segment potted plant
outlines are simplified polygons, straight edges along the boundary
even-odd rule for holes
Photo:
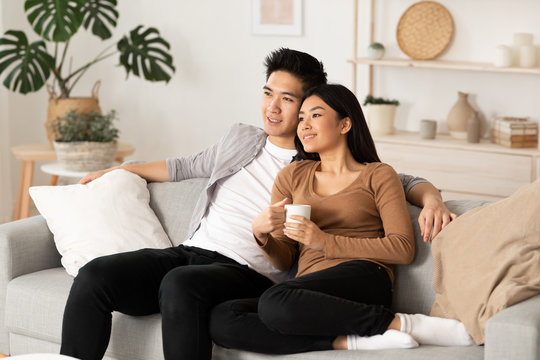
[[[73,69],[68,64],[69,45],[72,38],[82,27],[103,40],[111,38],[113,29],[116,25],[119,14],[116,8],[117,0],[25,0],[24,7],[28,21],[41,39],[30,43],[25,33],[18,30],[8,30],[0,40],[0,75],[7,73],[2,84],[10,90],[24,94],[40,90],[52,76],[52,84],[48,84],[50,97],[47,125],[59,116],[63,116],[66,110],[81,106],[83,112],[100,111],[97,99],[97,91],[95,87],[91,98],[71,98],[71,92],[80,79],[91,66],[112,56],[117,55],[121,66],[126,70],[127,76],[131,73],[150,81],[169,81],[175,70],[172,57],[169,52],[170,46],[160,35],[158,30],[152,27],[146,28],[140,25],[116,42],[110,45],[79,68]],[[48,130],[50,141],[55,136]]]
[[[74,110],[69,110],[62,118],[58,118],[52,121],[51,125],[56,135],[54,145],[58,160],[64,169],[76,171],[94,171],[110,167],[112,165],[117,149],[117,141],[119,130],[112,124],[116,117],[116,112],[113,110],[106,115],[102,115],[95,111],[88,114],[83,114],[79,113]]]
[[[399,100],[391,100],[380,97],[375,97],[368,95],[365,99],[363,105],[367,107],[367,121],[372,135],[389,135],[395,132],[394,122],[395,120],[395,113],[396,109],[399,104]]]

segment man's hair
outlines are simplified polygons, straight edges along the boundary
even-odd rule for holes
[[[327,82],[327,76],[322,63],[312,56],[306,53],[286,48],[280,48],[273,51],[265,58],[264,64],[266,68],[266,81],[274,71],[285,71],[297,77],[302,82],[304,91],[312,87],[328,83]]]

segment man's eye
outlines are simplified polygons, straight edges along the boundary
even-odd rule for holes
[[[288,102],[292,102],[294,100],[291,98],[286,98],[288,97],[284,98],[284,100]]]
[[[269,91],[265,91],[262,93],[266,96],[271,96],[271,93]]]

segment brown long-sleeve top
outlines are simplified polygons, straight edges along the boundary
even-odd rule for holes
[[[367,163],[354,182],[337,193],[327,196],[321,196],[314,192],[315,172],[319,169],[320,161],[303,161],[292,163],[280,171],[274,182],[271,202],[275,203],[285,198],[291,199],[293,204],[304,204],[311,205],[311,219],[324,232],[333,235],[324,245],[324,250],[315,250],[286,237],[281,229],[270,234],[264,242],[257,241],[265,255],[276,268],[287,271],[293,264],[298,253],[298,276],[329,268],[350,260],[367,260],[378,264],[386,269],[392,281],[394,277],[391,264],[403,264],[410,263],[414,256],[414,236],[402,185],[398,176],[391,166],[383,163]]]

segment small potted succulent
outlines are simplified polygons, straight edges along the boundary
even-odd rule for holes
[[[116,118],[116,112],[113,110],[106,115],[102,115],[95,111],[88,114],[84,114],[78,113],[74,110],[69,110],[62,118],[58,118],[51,123],[53,129],[56,136],[54,144],[58,160],[63,168],[74,171],[94,171],[110,167],[112,165],[117,149],[117,141],[119,130],[112,124]]]
[[[373,97],[372,95],[368,95],[365,99],[363,104],[367,109],[366,119],[368,123],[372,135],[392,135],[395,131],[394,122],[396,109],[399,104],[399,100],[392,100],[379,97]]]

